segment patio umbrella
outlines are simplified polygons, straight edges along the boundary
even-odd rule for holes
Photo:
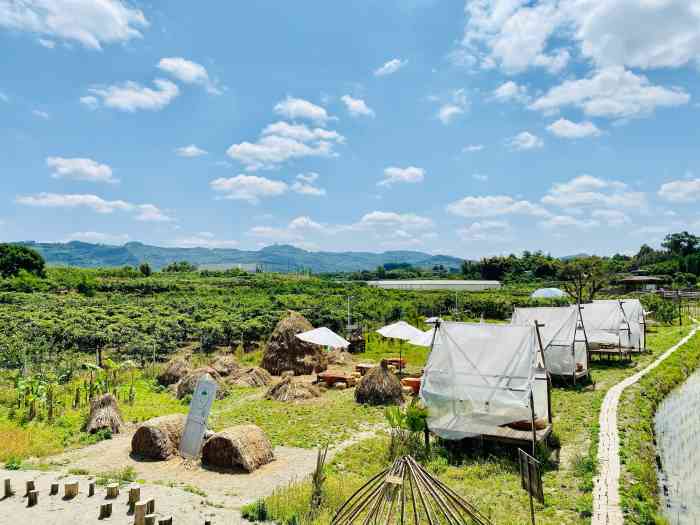
[[[398,321],[398,322],[385,326],[377,330],[377,332],[384,337],[400,340],[400,373],[403,367],[402,360],[402,345],[403,341],[409,341],[412,339],[420,337],[424,335],[422,331],[415,327],[404,321]]]
[[[296,337],[303,341],[322,346],[333,348],[347,348],[350,344],[347,340],[332,331],[326,327],[321,327],[295,335]]]

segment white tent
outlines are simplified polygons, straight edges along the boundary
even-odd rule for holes
[[[632,348],[642,352],[646,348],[645,333],[645,328],[646,320],[643,306],[638,299],[623,299],[621,300],[595,300],[594,304],[602,303],[609,304],[615,304],[621,309],[624,319],[620,326],[620,346],[627,348]]]
[[[384,337],[398,339],[408,341],[423,334],[423,332],[417,328],[404,321],[398,321],[398,322],[385,326],[377,330],[377,332]]]
[[[296,337],[303,341],[322,346],[333,348],[347,348],[350,344],[349,342],[326,327],[321,327],[312,330],[297,334]]]
[[[618,301],[595,301],[591,303],[586,303],[581,305],[582,318],[589,344],[594,346],[603,344],[621,346],[621,329],[627,330],[627,321]]]
[[[536,321],[540,326],[539,332],[544,350],[546,368],[554,375],[571,376],[575,381],[577,377],[585,376],[588,372],[588,352],[585,329],[583,324],[580,320],[580,314],[577,306],[557,307],[515,308],[510,324],[517,325],[527,325],[534,326]]]
[[[429,347],[432,345],[433,339],[435,332],[435,328],[430,329],[425,331],[426,332],[421,332],[421,335],[417,336],[407,342],[411,344],[416,346]]]
[[[483,434],[493,434],[502,425],[527,420],[531,419],[531,393],[533,398],[535,416],[551,421],[548,409],[548,381],[546,371],[537,366],[539,348],[535,326],[524,326],[443,322],[437,326],[432,350],[424,371],[420,395],[428,410],[429,429],[444,439],[458,439]]]

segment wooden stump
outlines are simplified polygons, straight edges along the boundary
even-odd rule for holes
[[[28,493],[27,498],[27,506],[30,507],[37,505],[38,501],[38,494],[39,494],[37,490],[33,490]]]
[[[95,491],[96,483],[95,481],[91,481],[89,484],[88,489],[88,497],[92,497],[95,495]]]
[[[149,498],[151,499],[146,500],[146,514],[155,514],[155,501],[153,498]]]
[[[169,517],[158,520],[158,525],[171,525],[173,524],[173,520],[172,516],[169,516]]]
[[[3,499],[8,498],[14,495],[14,493],[12,489],[11,479],[9,478],[5,478],[4,481],[4,494]]]
[[[64,499],[70,499],[74,498],[78,495],[79,489],[79,482],[68,482],[64,484]]]
[[[27,481],[26,484],[26,488],[25,497],[28,497],[29,493],[32,491],[36,490],[35,482],[33,481]]]
[[[156,525],[156,515],[154,514],[147,514],[145,517],[145,525]]]
[[[106,498],[109,499],[116,499],[119,495],[119,484],[117,483],[111,483],[113,484],[108,484],[106,487]]]
[[[128,505],[129,511],[133,513],[135,504],[140,500],[140,486],[132,486],[129,488],[128,499]]]
[[[105,503],[100,505],[100,508],[99,515],[98,519],[101,520],[111,517],[112,513],[112,503]]]
[[[139,501],[134,504],[134,525],[145,525],[146,507],[146,502]]]
[[[55,482],[52,482],[50,486],[50,496],[54,496],[58,494],[59,490],[59,483]]]

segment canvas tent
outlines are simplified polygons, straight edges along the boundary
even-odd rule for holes
[[[593,301],[595,302],[582,304],[581,309],[583,321],[589,343],[592,349],[600,348],[602,345],[622,347],[621,342],[621,329],[627,329],[627,321],[618,301]]]
[[[420,395],[428,410],[428,425],[431,431],[444,439],[456,440],[479,435],[496,439],[501,435],[525,434],[524,440],[530,440],[528,432],[517,432],[503,428],[504,425],[530,421],[534,411],[535,419],[546,422],[550,430],[551,416],[549,412],[549,383],[546,370],[538,366],[539,345],[535,326],[525,326],[447,322],[436,324],[432,349],[424,371]]]
[[[641,303],[638,299],[624,299],[620,300],[597,300],[592,304],[616,304],[620,309],[624,318],[620,326],[620,346],[640,351],[644,351],[646,347],[646,343],[645,339],[646,333],[646,319],[644,309]]]
[[[534,326],[537,321],[544,351],[546,369],[552,374],[560,376],[571,376],[573,381],[588,374],[588,349],[585,328],[581,320],[580,309],[576,306],[557,307],[515,308],[510,324]]]

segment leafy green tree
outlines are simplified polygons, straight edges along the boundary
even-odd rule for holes
[[[193,272],[197,270],[197,266],[192,264],[187,261],[176,261],[167,265],[162,271],[168,273],[180,273]]]
[[[6,278],[16,276],[22,270],[41,278],[45,277],[45,262],[42,256],[36,251],[30,248],[23,246],[11,244],[0,244],[0,276]]]
[[[152,273],[152,270],[150,265],[146,262],[140,264],[139,269],[140,273],[145,277],[149,277]]]
[[[662,247],[669,251],[672,255],[681,256],[686,256],[697,252],[700,244],[700,238],[685,231],[678,233],[668,234],[662,243]]]
[[[605,286],[607,285],[610,279],[610,274],[606,269],[603,260],[598,257],[594,256],[592,257],[578,258],[567,261],[563,264],[560,272],[559,277],[563,282],[563,287],[572,297],[576,298],[579,303],[592,301],[597,293]]]

